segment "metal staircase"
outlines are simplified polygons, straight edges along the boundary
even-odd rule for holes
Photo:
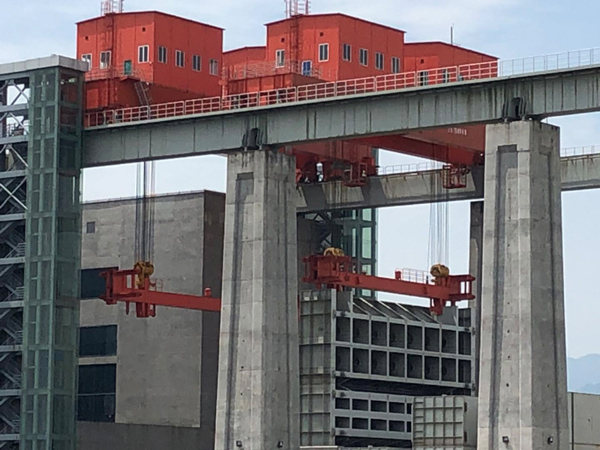
[[[12,133],[0,137],[0,449],[15,450],[19,448],[19,439],[20,427],[23,335],[24,268],[25,256],[25,214],[27,210],[27,166],[29,115],[29,92],[28,81],[0,81],[0,106],[10,106],[18,112],[4,116],[0,113],[0,122],[24,132],[18,134]],[[39,196],[40,187],[33,194]]]

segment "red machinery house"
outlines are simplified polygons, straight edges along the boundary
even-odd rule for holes
[[[299,15],[267,24],[267,47],[254,47],[237,49],[224,54],[225,78],[225,93],[231,95],[333,81],[348,80],[413,71],[420,85],[457,81],[459,69],[449,69],[447,79],[440,78],[435,69],[464,65],[466,72],[461,78],[467,78],[469,65],[496,61],[495,57],[441,42],[404,43],[404,31],[341,14],[316,14],[312,15]],[[387,136],[340,143],[324,143],[294,148],[300,180],[310,181],[315,180],[316,164],[321,163],[325,172],[324,179],[340,178],[340,164],[355,175],[362,174],[366,162],[366,175],[373,175],[376,171],[371,148],[381,148],[442,161],[458,166],[468,166],[480,162],[485,143],[485,127],[472,127],[425,131],[408,135]],[[365,183],[364,178],[355,183],[355,178],[350,184],[360,185]]]
[[[221,94],[221,80],[223,29],[159,12],[131,12],[127,13],[111,13],[78,23],[77,44],[77,57],[90,62],[90,70],[87,76],[87,110],[93,110],[144,105],[151,103],[161,103],[193,98],[217,96]]]

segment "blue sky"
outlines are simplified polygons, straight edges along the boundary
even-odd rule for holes
[[[456,43],[507,59],[600,46],[597,19],[600,15],[600,2],[585,0],[566,2],[562,0],[419,0],[312,0],[314,13],[339,11],[407,30],[407,40],[448,40],[453,24]],[[590,268],[596,268],[600,246],[596,223],[600,218],[594,206],[600,204],[600,191],[563,194],[564,242],[568,348],[569,355],[576,357],[591,353],[600,353],[600,328],[597,323],[600,312],[600,301]],[[74,2],[28,0],[10,7],[10,19],[3,24],[3,40],[0,46],[0,63],[56,54],[75,56],[75,22],[99,15],[100,0],[81,0]],[[221,0],[217,2],[201,2],[186,0],[126,0],[125,5],[127,11],[155,9],[224,27],[226,48],[263,44],[265,36],[264,23],[283,17],[284,0]],[[428,263],[429,206],[383,209],[379,211],[379,274],[390,277],[396,267],[426,268]],[[223,191],[225,186],[225,160],[219,156],[160,162],[157,169],[157,192],[174,192],[207,188]],[[87,171],[84,176],[84,198],[89,199],[129,196],[135,192],[135,172],[131,166]],[[467,272],[469,207],[466,202],[450,205],[450,267],[454,273]],[[553,120],[562,128],[562,147],[600,144],[600,122],[598,114]],[[382,156],[381,165],[403,163],[406,158],[387,154]]]

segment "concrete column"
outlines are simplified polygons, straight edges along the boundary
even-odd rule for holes
[[[479,364],[480,348],[481,326],[481,298],[482,276],[483,233],[483,225],[484,201],[478,201],[470,203],[470,243],[469,266],[469,273],[476,278],[473,284],[473,292],[475,299],[469,302],[469,307],[471,311],[471,324],[474,330],[472,337],[471,347],[474,358],[474,363],[472,369],[472,377],[474,384],[473,395],[477,395],[479,388]]]
[[[223,276],[216,434],[215,450],[256,450],[299,450],[299,364],[295,168],[295,157],[273,151],[257,151],[235,153],[229,156],[225,227],[224,264]]]
[[[559,128],[535,121],[523,121],[488,126],[485,168],[485,184],[481,351],[478,450],[512,449],[516,450],[567,449],[569,444],[567,414],[566,364],[561,213],[561,178],[559,156]]]

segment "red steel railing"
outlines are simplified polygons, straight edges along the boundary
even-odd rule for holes
[[[410,88],[447,83],[496,77],[498,73],[498,61],[491,62],[394,74],[332,82],[328,82],[271,90],[158,104],[88,113],[85,118],[85,127],[95,127],[118,123],[123,123],[190,115],[202,114],[295,102],[311,101],[330,98]]]
[[[103,126],[115,123],[123,123],[190,115],[204,114],[263,106],[310,101],[353,95],[387,91],[474,80],[531,73],[600,64],[600,47],[577,51],[504,61],[496,61],[409,72],[333,82],[325,82],[288,88],[167,103],[89,113],[85,117],[85,127]]]

